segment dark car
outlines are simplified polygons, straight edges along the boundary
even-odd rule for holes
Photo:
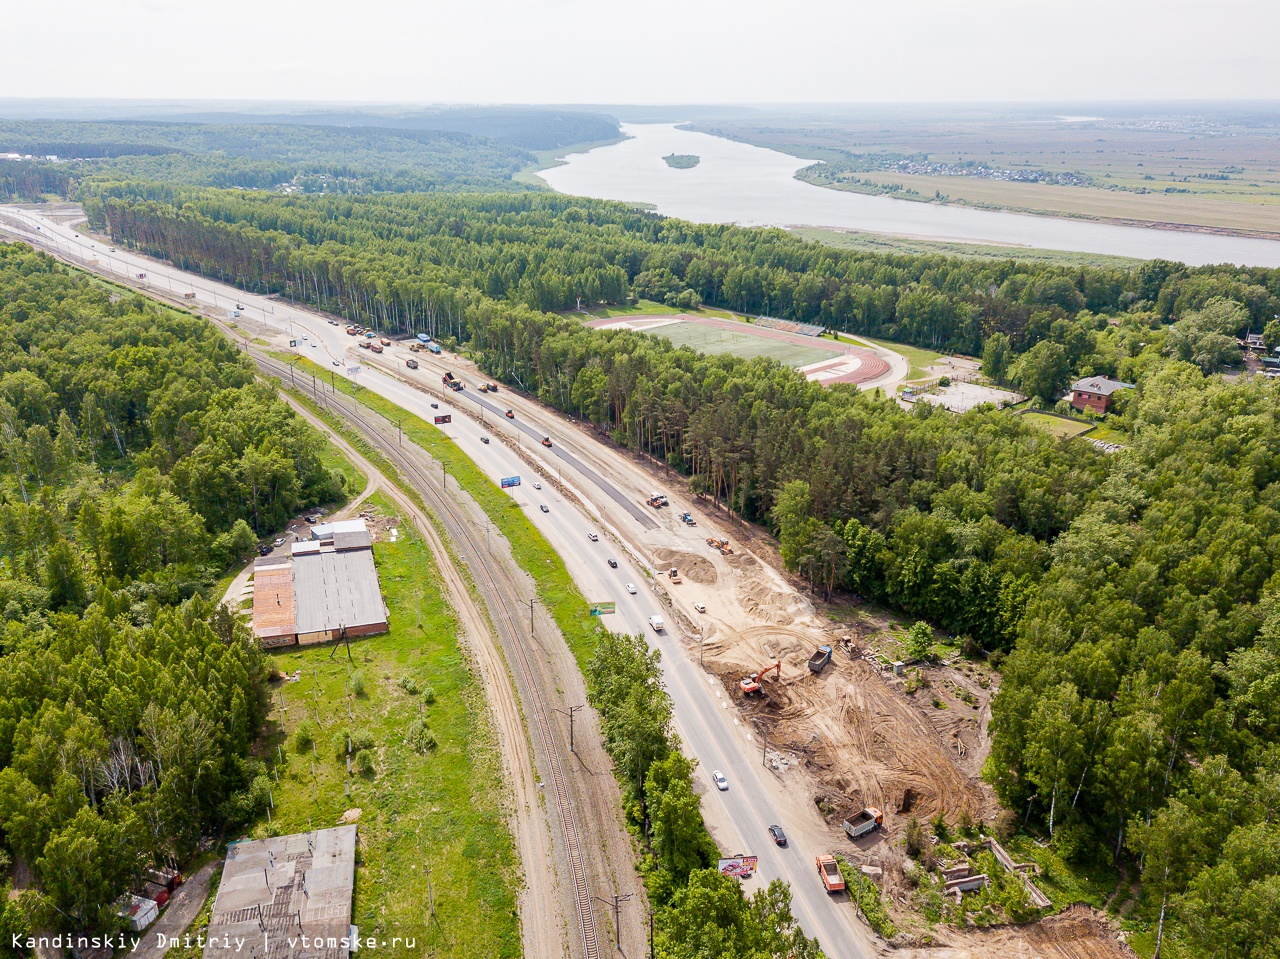
[[[265,545],[260,546],[258,551],[260,555],[265,556],[269,555],[272,551],[272,547],[264,544]]]
[[[777,824],[768,826],[768,831],[771,837],[777,846],[783,847],[787,846],[787,839],[781,827]]]
[[[607,562],[610,567],[615,569],[618,568],[618,562],[614,559],[610,558]]]
[[[432,409],[437,409],[439,408],[438,403],[436,403],[432,402],[430,405]]]
[[[540,504],[540,510],[544,513],[549,513],[549,508],[544,504]]]

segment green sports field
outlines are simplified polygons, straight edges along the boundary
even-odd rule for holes
[[[703,353],[726,353],[748,359],[762,356],[772,358],[787,366],[798,367],[843,355],[835,351],[793,344],[761,336],[718,329],[685,321],[679,321],[651,330],[652,335],[667,338],[677,347],[686,346]]]

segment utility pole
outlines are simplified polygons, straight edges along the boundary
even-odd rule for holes
[[[534,638],[534,600],[532,597],[529,602],[530,612],[530,627],[531,643]]]
[[[570,752],[574,753],[574,714],[583,708],[583,705],[572,706],[567,709],[555,708],[555,711],[568,715],[570,728]]]
[[[619,923],[620,911],[620,905],[632,899],[632,894],[621,895],[615,894],[612,897],[612,901],[596,896],[594,898],[607,906],[612,905],[614,913],[615,923],[615,945],[620,950],[620,927]]]
[[[767,730],[762,728],[762,765],[767,767]]]

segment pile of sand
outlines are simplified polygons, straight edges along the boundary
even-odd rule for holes
[[[712,563],[704,557],[689,552],[663,548],[654,551],[653,558],[655,566],[661,570],[676,567],[682,576],[700,585],[712,585],[717,582],[718,576]]]

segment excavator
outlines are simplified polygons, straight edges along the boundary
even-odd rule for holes
[[[758,672],[751,674],[740,681],[740,687],[744,695],[749,696],[759,694],[762,688],[761,682],[769,672],[775,671],[779,682],[781,662],[777,661]]]
[[[707,545],[717,550],[725,555],[729,555],[733,553],[733,549],[729,545],[729,540],[709,536],[706,540]]]

